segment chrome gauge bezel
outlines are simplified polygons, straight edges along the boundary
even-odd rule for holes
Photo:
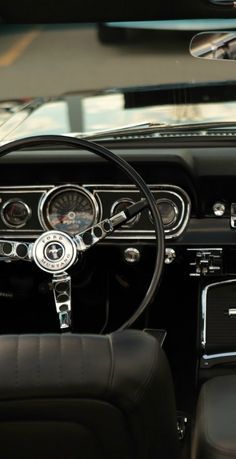
[[[85,196],[91,202],[93,209],[93,221],[91,226],[97,223],[101,215],[101,211],[100,204],[92,193],[86,189],[78,185],[68,184],[64,184],[66,185],[57,186],[51,189],[42,196],[39,202],[38,209],[38,217],[43,229],[47,231],[50,230],[59,231],[50,224],[50,218],[49,209],[52,201],[55,197],[64,192],[76,191]],[[74,236],[68,232],[67,234]]]
[[[114,211],[117,206],[122,203],[127,202],[131,205],[135,203],[135,201],[130,198],[126,197],[125,197],[117,200],[113,203],[110,211],[110,215],[111,217],[115,215]],[[122,224],[121,228],[129,228],[139,221],[140,217],[140,213],[139,213],[128,221],[123,226]]]
[[[161,199],[156,199],[156,203],[157,207],[160,203],[168,203],[173,207],[175,214],[175,219],[170,222],[171,223],[166,224],[165,225],[163,221],[163,226],[165,229],[165,231],[168,231],[168,229],[170,226],[172,231],[176,230],[176,226],[172,226],[176,223],[179,213],[179,211],[177,205],[171,199],[165,198],[159,198]],[[152,215],[150,211],[149,212],[149,218],[151,222],[152,224],[153,222]],[[179,195],[178,196],[179,198]]]
[[[18,229],[23,228],[31,217],[32,213],[32,211],[31,209],[26,202],[20,199],[12,198],[10,199],[9,199],[5,202],[4,203],[1,208],[0,215],[3,222],[8,228],[14,229]],[[12,224],[7,221],[5,217],[4,212],[7,206],[14,202],[23,204],[26,210],[27,210],[27,214],[26,218],[23,223],[16,225],[18,224]]]

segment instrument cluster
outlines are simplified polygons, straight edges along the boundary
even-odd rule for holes
[[[118,185],[95,185],[89,184],[81,186],[76,184],[67,184],[58,186],[42,186],[0,187],[0,237],[9,237],[9,232],[12,237],[25,238],[36,238],[44,231],[53,229],[62,231],[72,236],[87,229],[104,218],[109,218],[142,198],[141,194],[134,186]],[[191,205],[189,197],[183,189],[172,185],[149,185],[156,200],[157,206],[161,215],[166,238],[176,238],[183,232],[189,220]],[[154,239],[154,232],[151,213],[148,209],[133,218],[113,233],[109,238],[116,239]]]

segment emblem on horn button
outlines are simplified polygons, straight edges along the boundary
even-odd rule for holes
[[[39,237],[36,241],[33,247],[33,257],[36,264],[43,270],[47,272],[54,273],[59,273],[64,271],[70,267],[75,261],[77,253],[75,244],[71,237],[65,233],[58,231],[48,231]]]
[[[64,251],[64,246],[60,243],[51,242],[47,245],[46,246],[44,252],[46,258],[50,261],[58,261],[63,257]]]

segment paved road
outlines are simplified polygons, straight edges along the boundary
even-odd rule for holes
[[[149,31],[131,36],[127,42],[121,45],[106,46],[99,43],[97,39],[96,30],[93,26],[62,25],[56,26],[0,26],[0,99],[5,99],[29,96],[52,95],[71,91],[112,87],[190,81],[197,81],[227,79],[236,79],[236,62],[222,62],[204,61],[192,58],[188,53],[189,35],[166,32]]]

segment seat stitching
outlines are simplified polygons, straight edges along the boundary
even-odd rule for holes
[[[84,347],[83,342],[83,338],[82,334],[80,338],[81,344],[81,383],[83,386],[84,378],[84,363],[83,365],[84,357]]]
[[[19,386],[19,335],[17,335],[16,342],[16,368],[15,381],[15,385],[17,389]]]
[[[41,372],[41,337],[39,333],[38,338],[38,361],[37,372],[38,386],[40,386]]]
[[[151,368],[149,373],[145,379],[145,380],[137,390],[133,400],[134,400],[135,403],[139,401],[140,401],[141,398],[146,388],[149,384],[152,379],[154,372],[155,367],[156,369],[156,365],[155,365],[158,359],[158,354],[159,348],[160,347],[156,346],[155,347],[153,355],[153,360]]]
[[[62,386],[62,336],[60,333],[59,338],[60,345],[59,352],[59,381],[58,379],[59,386]]]
[[[113,382],[114,376],[114,371],[115,367],[114,362],[114,349],[112,336],[110,333],[108,336],[108,341],[110,357],[110,371],[108,375],[108,382],[107,387],[105,391],[106,394],[107,390],[109,393],[109,388],[112,389]]]

